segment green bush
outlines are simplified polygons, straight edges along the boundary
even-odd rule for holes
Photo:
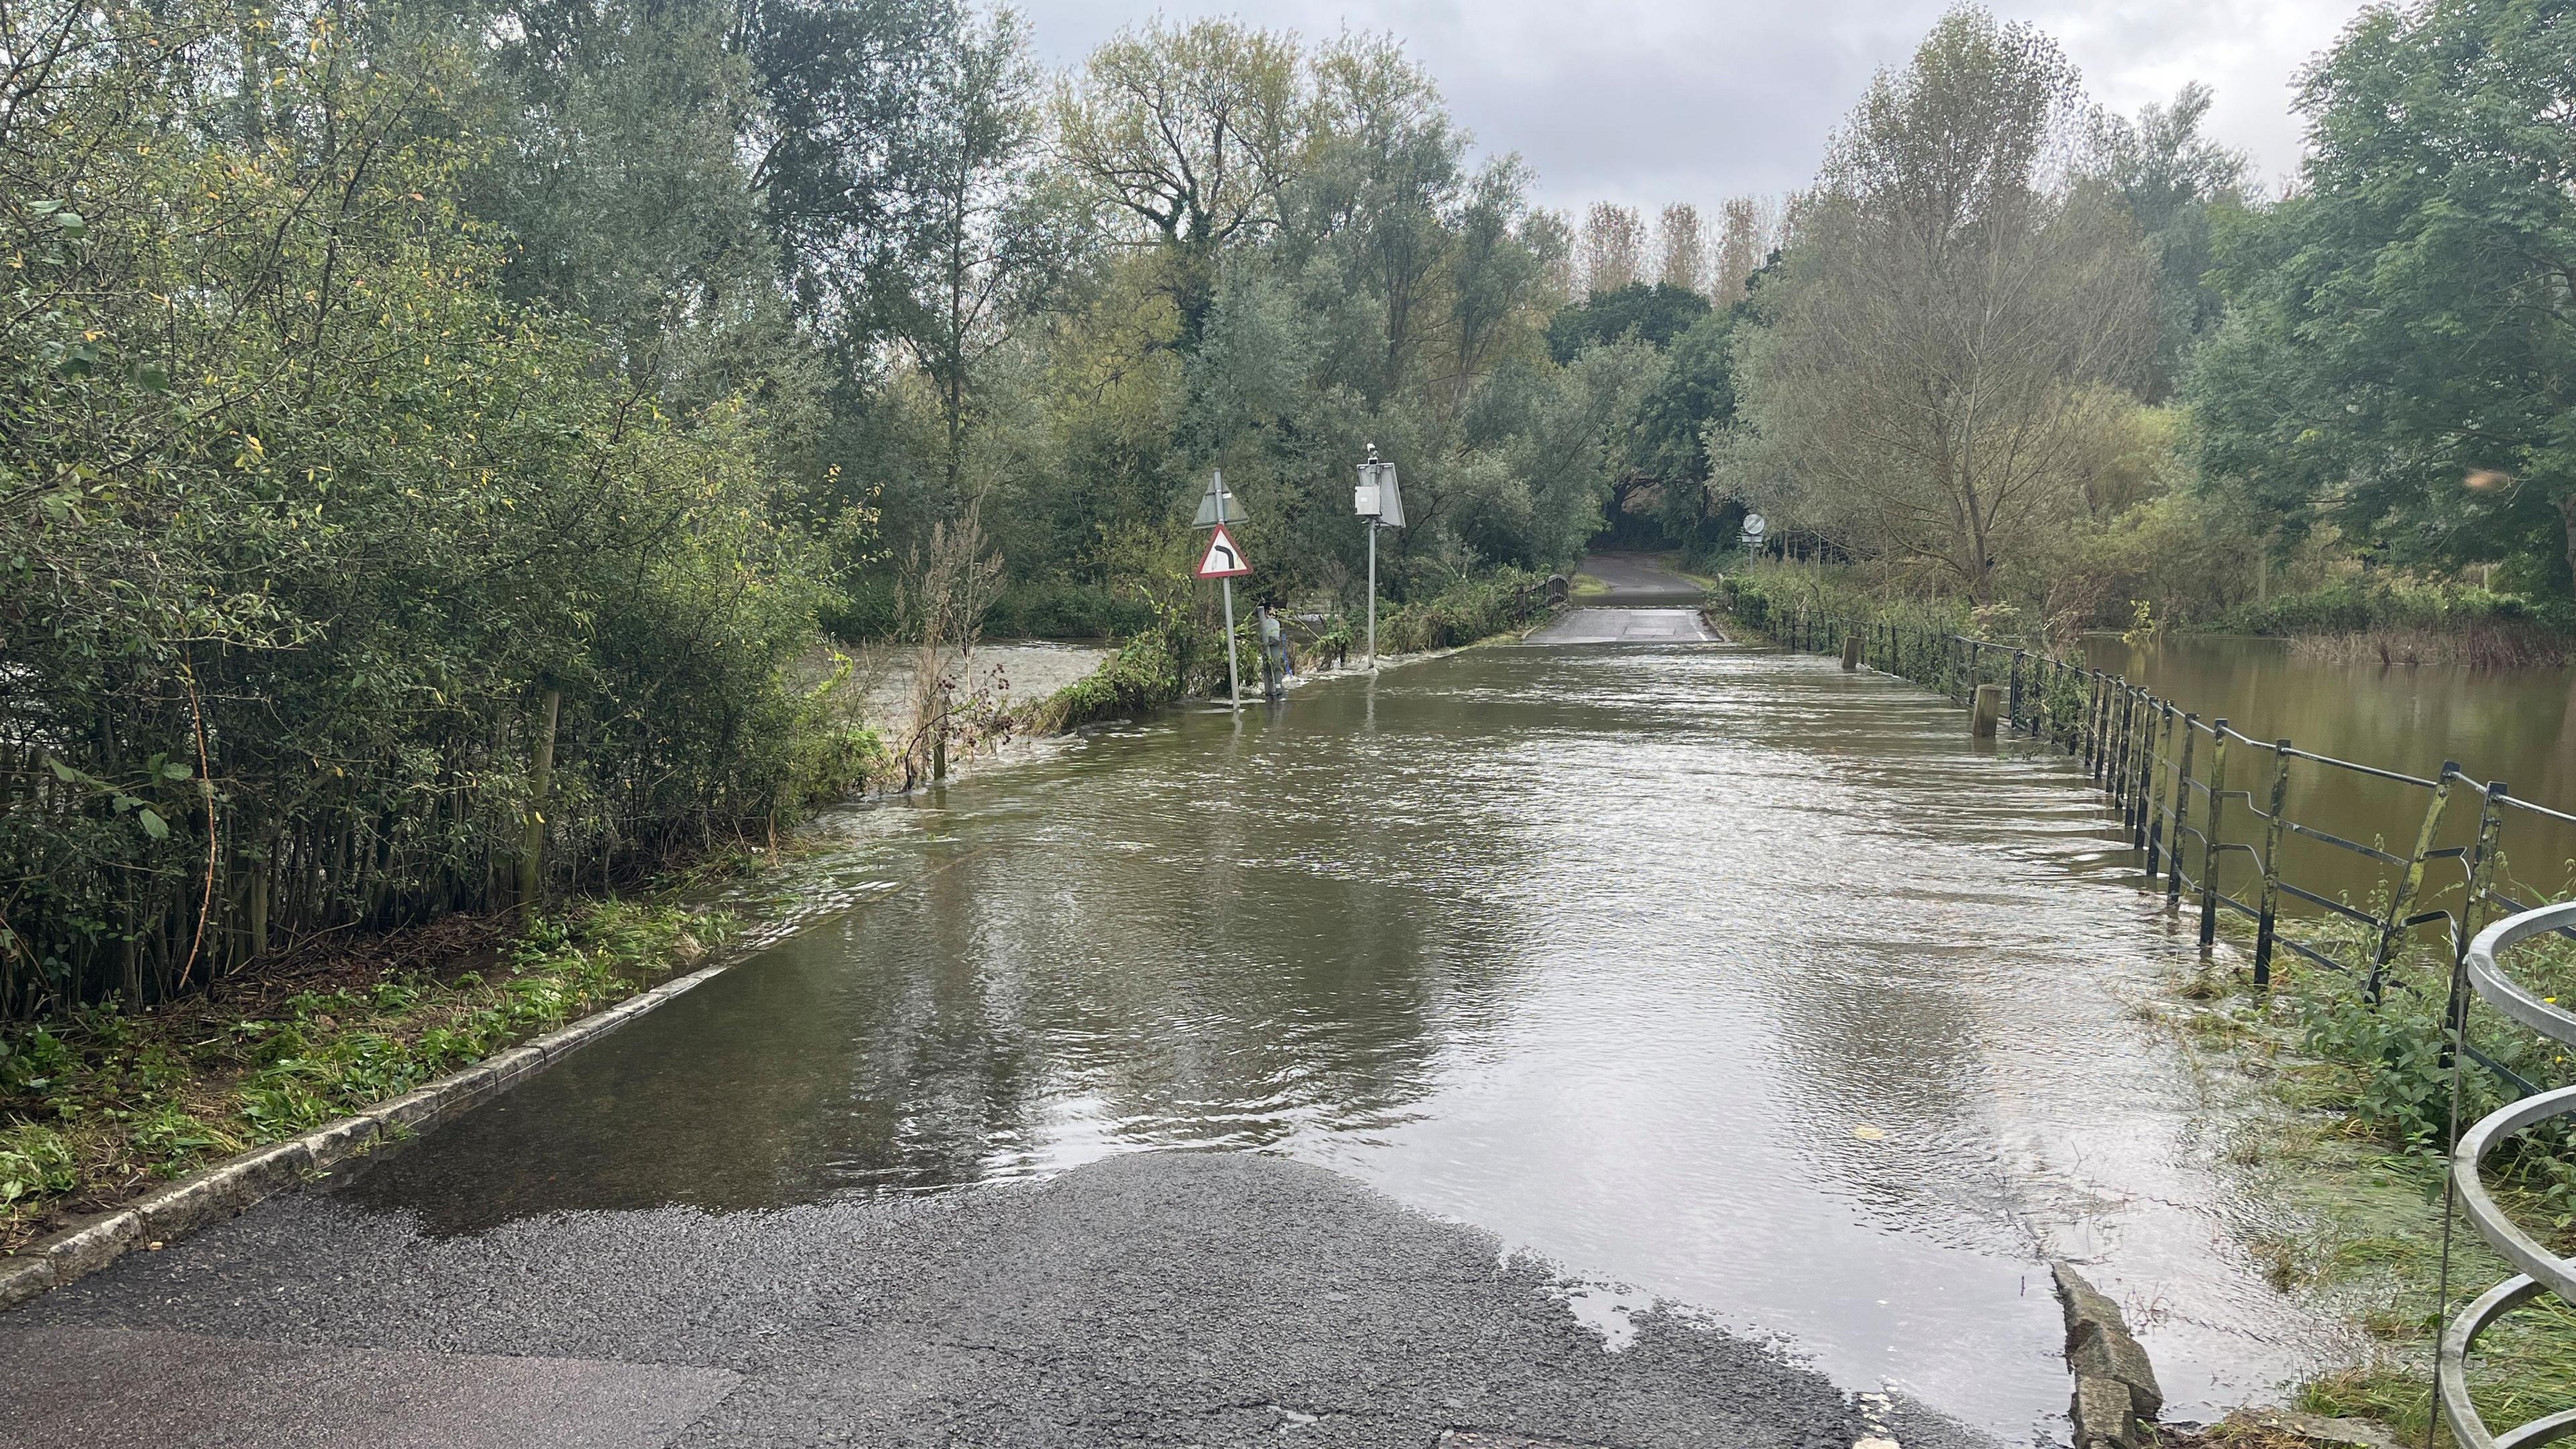
[[[1381,649],[1398,653],[1457,647],[1521,626],[1545,613],[1544,574],[1507,566],[1485,575],[1457,580],[1430,598],[1406,603],[1380,621]]]

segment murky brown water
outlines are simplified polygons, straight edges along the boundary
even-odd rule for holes
[[[1308,688],[1273,710],[1177,714],[1065,744],[1037,761],[828,822],[847,844],[805,880],[806,930],[357,1180],[352,1195],[463,1233],[523,1214],[689,1203],[730,1213],[853,1193],[947,1191],[1155,1145],[1274,1150],[1331,1165],[1596,1278],[1783,1340],[1855,1390],[1892,1383],[2016,1441],[2056,1421],[2069,1392],[2042,1254],[2083,1258],[2143,1323],[2178,1416],[2267,1391],[2322,1345],[2324,1331],[2275,1297],[2235,1243],[2254,1212],[2208,1164],[2201,1103],[2178,1049],[2124,1012],[2186,949],[2131,887],[2094,798],[2062,757],[1970,749],[1960,711],[1901,682],[1761,649],[1684,644],[1489,648]]]
[[[2300,749],[2429,779],[2453,760],[2475,781],[2504,781],[2511,795],[2562,811],[2576,811],[2576,669],[2472,670],[2464,667],[2339,664],[2302,657],[2285,640],[2237,636],[2180,636],[2141,647],[2099,635],[2087,641],[2088,662],[2261,741],[2288,737]],[[2411,845],[2429,799],[2425,791],[2302,764],[2291,773],[2290,818],[2366,843],[2379,839],[2400,855]],[[2507,811],[2501,843],[2520,898],[2533,901],[2556,896],[2576,880],[2576,828],[2529,812]],[[2295,867],[2303,883],[2365,900],[2390,872],[2348,854],[2293,841]],[[2474,836],[2475,802],[2465,802],[2446,814],[2442,844],[2463,844]],[[2253,760],[2251,777],[2231,776],[2230,784],[2268,784],[2268,761]],[[2453,867],[2432,872],[2436,888],[2458,874]]]

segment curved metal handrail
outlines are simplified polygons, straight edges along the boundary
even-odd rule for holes
[[[2529,1449],[2576,1435],[2576,1409],[2553,1413],[2498,1435],[2489,1431],[2470,1400],[2466,1381],[2468,1356],[2480,1335],[2501,1317],[2545,1292],[2576,1305],[2576,1262],[2554,1255],[2509,1218],[2480,1181],[2483,1158],[2506,1137],[2550,1118],[2576,1113],[2576,1086],[2529,1096],[2485,1116],[2456,1141],[2450,1170],[2460,1206],[2481,1237],[2521,1272],[2470,1302],[2446,1327],[2440,1344],[2438,1383],[2442,1406],[2456,1442],[2465,1449]],[[2522,912],[2480,931],[2462,961],[2468,982],[2478,995],[2521,1025],[2553,1041],[2576,1047],[2576,1014],[2540,998],[2505,974],[2496,961],[2499,953],[2528,938],[2576,925],[2576,902]]]

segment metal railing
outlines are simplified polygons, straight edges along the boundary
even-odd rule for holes
[[[1833,653],[1857,635],[1861,664],[1969,701],[1980,683],[2004,687],[2003,728],[2057,745],[2078,758],[2121,816],[2151,888],[2161,887],[2171,908],[2196,907],[2200,944],[2212,946],[2225,912],[2251,923],[2253,984],[2267,989],[2280,952],[2358,979],[2376,1002],[2392,979],[2389,969],[2413,932],[2439,923],[2455,969],[2484,913],[2532,909],[2499,886],[2497,844],[2505,819],[2518,813],[2576,827],[2576,816],[2512,797],[2504,782],[2478,782],[2449,761],[2430,779],[2297,749],[2289,739],[2259,740],[2158,697],[2118,676],[2039,652],[1905,624],[1849,618],[1804,605],[1785,609],[1735,578],[1720,579],[1719,600],[1739,619],[1794,650]],[[2421,809],[2399,817],[2412,831],[2411,849],[2401,855],[2291,817],[2287,804],[2294,771],[2332,772],[2392,784],[2421,798]],[[2285,845],[2293,839],[2349,855],[2385,872],[2385,906],[2367,910],[2289,878]],[[2352,960],[2339,960],[2327,938],[2292,930],[2284,899],[2312,908],[2314,920],[2348,923],[2365,944]],[[2468,821],[2453,814],[2464,790],[2476,799],[2478,816],[2464,843],[2440,844]],[[2233,855],[2249,867],[2244,888],[2227,888],[2225,863]],[[2510,1080],[2525,1095],[2537,1088],[2517,1077]],[[2246,750],[2256,751],[2248,778]]]
[[[2450,973],[2444,1028],[2454,1141],[2445,1184],[2483,1238],[2521,1272],[2474,1300],[2451,1321],[2438,1342],[2436,1391],[2444,1415],[2464,1449],[2526,1449],[2576,1435],[2576,1407],[2494,1436],[2479,1418],[2466,1390],[2467,1359],[2479,1335],[2505,1314],[2547,1292],[2576,1305],[2576,1263],[2553,1255],[2512,1223],[2480,1181],[2481,1163],[2505,1138],[2576,1110],[2576,1087],[2545,1088],[2467,1039],[2471,991],[2516,1023],[2556,1042],[2576,1047],[2576,1015],[2514,983],[2495,958],[2514,944],[2552,933],[2576,940],[2576,902],[2541,907],[2516,899],[2498,884],[2501,828],[2514,815],[2576,827],[2576,816],[2512,797],[2503,782],[2478,782],[2449,760],[2429,779],[2251,738],[2105,672],[2040,653],[1940,631],[1777,605],[1761,592],[1725,578],[1718,592],[1734,616],[1792,649],[1833,653],[1857,636],[1861,664],[1972,702],[1979,684],[2004,686],[2002,726],[2075,754],[2118,810],[2151,890],[2161,888],[2169,911],[2194,903],[2201,947],[2214,946],[2223,912],[2251,922],[2253,985],[2269,990],[2278,952],[2358,980],[2374,1006],[2390,984],[2421,990],[2390,971],[2411,933],[2440,924]],[[2422,802],[2405,855],[2290,818],[2292,771],[2335,772],[2396,787]],[[2299,839],[2364,860],[2384,876],[2385,904],[2368,911],[2287,878],[2285,843]],[[2460,1133],[2461,1075],[2467,1062],[2492,1073],[2507,1104]],[[2335,959],[2336,942],[2291,931],[2284,899],[2313,909],[2307,920],[2344,923],[2351,961]],[[2225,889],[2223,863],[2233,854],[2248,862],[2250,892]],[[2452,817],[2464,790],[2478,802],[2474,827]],[[2448,1313],[2448,1212],[2440,1311]],[[2511,914],[2481,929],[2479,921],[2499,911]],[[2226,839],[2231,821],[2249,838]],[[2253,750],[2251,778],[2241,760]]]
[[[2470,1398],[2467,1379],[2469,1357],[2481,1334],[2511,1311],[2546,1293],[2576,1305],[2576,1261],[2554,1254],[2519,1227],[2498,1205],[2481,1180],[2483,1161],[2505,1139],[2554,1118],[2576,1114],[2576,1086],[2527,1095],[2485,1116],[2458,1138],[2451,1155],[2446,1189],[2484,1240],[2519,1272],[2481,1294],[2446,1324],[2440,1341],[2436,1379],[2442,1411],[2456,1441],[2467,1449],[2526,1449],[2576,1435],[2576,1406],[2552,1413],[2498,1435],[2490,1431]],[[2464,1044],[2465,1003],[2463,984],[2515,1022],[2556,1043],[2576,1046],[2576,1016],[2519,984],[2497,964],[2500,953],[2527,939],[2576,927],[2576,902],[2523,912],[2493,924],[2477,935],[2454,982],[2450,1019],[2454,1042]],[[2453,1056],[2453,1120],[2458,1119],[2459,1056]],[[2443,1274],[2447,1309],[2447,1240]]]

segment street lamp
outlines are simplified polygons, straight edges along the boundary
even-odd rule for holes
[[[1366,521],[1368,537],[1369,583],[1367,635],[1367,661],[1372,672],[1376,667],[1376,537],[1381,528],[1402,528],[1405,524],[1397,473],[1393,463],[1381,461],[1372,442],[1365,462],[1358,466],[1359,480],[1354,497],[1356,514]]]

